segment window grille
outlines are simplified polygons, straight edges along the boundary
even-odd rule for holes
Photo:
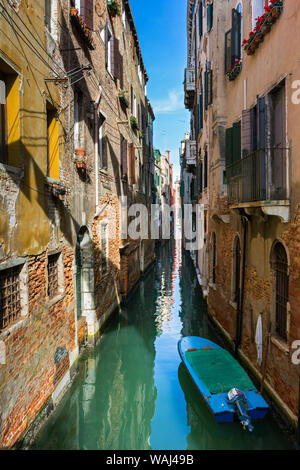
[[[0,330],[6,328],[20,318],[21,314],[20,285],[20,281],[19,277],[20,273],[20,267],[15,267],[6,270],[0,271]]]
[[[50,299],[54,297],[58,294],[58,289],[59,285],[58,278],[58,264],[59,254],[54,254],[56,255],[50,255],[48,258],[48,268],[47,266],[48,272],[48,296]]]
[[[288,268],[288,264],[286,252],[282,244],[281,243],[277,243],[274,248],[273,257],[273,266],[275,274],[276,302],[276,333],[285,340],[287,340],[287,304],[289,300],[289,289]]]

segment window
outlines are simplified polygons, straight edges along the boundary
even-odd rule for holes
[[[59,180],[59,127],[57,110],[47,103],[46,115],[47,123],[47,176],[56,180]]]
[[[100,236],[101,236],[100,244],[101,254],[101,270],[104,275],[107,272],[109,256],[109,250],[108,229],[108,222],[101,222]]]
[[[132,85],[131,87],[131,114],[132,116],[137,117],[137,103],[136,96],[134,92]]]
[[[212,247],[212,283],[215,284],[216,284],[216,235],[214,231],[212,234],[211,249]]]
[[[87,27],[91,30],[93,30],[93,18],[94,4],[94,0],[71,0],[71,4],[78,10],[79,14],[83,19],[83,20]]]
[[[232,10],[232,29],[225,34],[225,75],[229,70],[234,65],[235,61],[241,59],[241,52],[242,48],[241,44],[242,24],[242,13],[241,4],[239,4],[238,8]]]
[[[47,272],[48,276],[48,296],[50,300],[59,294],[59,269],[58,265],[59,259],[60,254],[49,255],[48,258]]]
[[[19,80],[19,76],[13,69],[0,59],[0,162],[15,167],[20,167],[20,102]]]
[[[256,19],[264,14],[264,7],[268,5],[268,0],[252,0],[252,24],[254,28],[256,25]]]
[[[227,178],[238,175],[239,169],[236,165],[241,159],[241,151],[242,147],[241,142],[241,121],[233,124],[233,127],[226,129],[226,136],[225,140],[226,146],[226,174]],[[234,168],[231,168],[234,164]]]
[[[121,134],[121,140],[120,144],[121,148],[121,178],[127,180],[128,175],[127,154],[127,140]]]
[[[111,76],[115,79],[119,78],[122,79],[120,71],[123,75],[123,70],[120,69],[123,68],[123,60],[121,65],[121,58],[119,48],[119,40],[113,36],[109,26],[108,22],[106,22],[106,38],[105,42],[106,46],[106,67]]]
[[[108,149],[107,148],[107,138],[105,134],[105,130],[106,120],[105,116],[101,113],[100,112],[99,120],[98,139],[99,137],[98,144],[98,149],[99,157],[100,169],[107,169],[108,165],[107,156]]]
[[[210,32],[213,26],[213,3],[207,5],[207,31]]]
[[[204,158],[204,182],[203,187],[204,189],[207,188],[208,184],[208,155],[207,151],[205,151]]]
[[[289,301],[289,286],[288,263],[286,251],[284,247],[280,242],[276,242],[272,250],[271,257],[271,264],[273,269],[275,312],[275,324],[276,332],[282,339],[287,340],[287,305]]]
[[[7,163],[7,114],[6,93],[6,78],[4,74],[0,73],[0,163]]]
[[[237,235],[234,241],[233,258],[233,300],[237,305],[238,309],[239,308],[240,296],[240,282],[241,260],[241,251],[240,240],[238,236]]]
[[[77,149],[82,147],[81,139],[82,116],[82,102],[83,98],[82,93],[79,89],[74,92],[74,149]]]
[[[135,148],[133,143],[130,143],[128,146],[129,158],[129,172],[130,170],[129,178],[129,182],[130,184],[134,184],[136,183],[135,174],[135,165],[136,167],[135,160]]]
[[[12,324],[21,317],[21,306],[20,283],[20,275],[21,267],[12,267],[14,268],[7,269],[0,271],[0,330],[4,329]]]

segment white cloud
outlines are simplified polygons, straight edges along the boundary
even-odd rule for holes
[[[168,97],[159,101],[155,101],[151,104],[153,104],[154,112],[156,114],[161,114],[170,113],[181,110],[184,110],[184,106],[183,104],[184,100],[184,96],[183,91],[179,91],[175,89],[171,89],[168,94]]]

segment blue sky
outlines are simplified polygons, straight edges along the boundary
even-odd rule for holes
[[[185,110],[183,89],[184,71],[186,64],[186,0],[131,0],[130,2],[140,42],[144,63],[149,76],[148,89],[148,97],[152,104],[156,118],[154,126],[154,145],[163,153],[167,150],[171,150],[171,160],[174,165],[175,174],[179,174],[179,158],[178,151],[185,132],[189,130],[189,113]]]

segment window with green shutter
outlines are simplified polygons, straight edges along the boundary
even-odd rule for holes
[[[230,70],[231,66],[231,30],[225,34],[225,74]]]
[[[226,165],[226,177],[227,179],[231,177],[231,166],[233,162],[233,156],[232,158],[233,148],[233,128],[227,128],[226,131],[225,145],[226,147],[225,151]]]
[[[207,31],[210,32],[213,26],[213,3],[207,5]]]

